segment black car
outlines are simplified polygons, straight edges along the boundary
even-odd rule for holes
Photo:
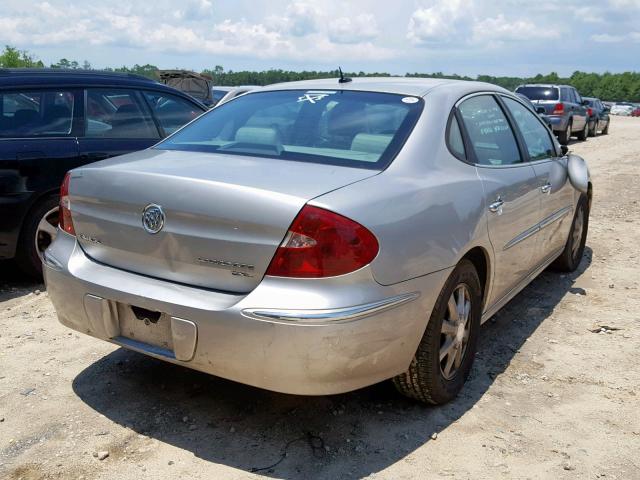
[[[149,147],[205,111],[206,107],[188,95],[149,79],[136,75],[106,72],[50,69],[0,69],[0,259],[15,258],[19,266],[27,273],[37,277],[41,275],[41,255],[56,234],[58,221],[58,190],[66,171],[81,165]]]
[[[589,136],[594,137],[600,132],[604,135],[608,134],[609,130],[610,120],[609,116],[610,108],[604,104],[599,98],[583,97],[588,103],[589,123]]]

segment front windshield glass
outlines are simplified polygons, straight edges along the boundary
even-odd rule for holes
[[[249,93],[217,107],[154,147],[158,149],[222,153],[341,165],[373,169],[384,169],[403,146],[422,110],[423,100],[417,97],[373,92],[312,90],[289,90]]]

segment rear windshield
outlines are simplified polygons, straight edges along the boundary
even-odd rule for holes
[[[349,91],[307,90],[289,90],[246,94],[222,105],[202,116],[155,147],[156,149],[214,152],[330,164],[373,169],[384,169],[393,159],[405,142],[422,110],[423,100],[416,97],[382,93]]]
[[[516,92],[522,94],[526,96],[532,100],[558,100],[559,96],[558,88],[552,87],[529,86],[525,86],[516,88]]]

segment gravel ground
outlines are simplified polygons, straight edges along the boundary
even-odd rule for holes
[[[471,377],[458,400],[439,408],[418,405],[401,397],[386,383],[348,394],[323,397],[298,397],[271,393],[163,363],[74,332],[60,325],[43,287],[20,279],[9,263],[0,263],[0,479],[104,479],[243,478],[325,479],[356,478],[405,479],[409,478],[640,479],[640,275],[640,118],[613,117],[610,134],[572,145],[572,150],[588,159],[596,188],[586,252],[579,271],[567,276],[546,271],[482,328],[479,351]]]

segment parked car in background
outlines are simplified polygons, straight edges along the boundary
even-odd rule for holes
[[[592,187],[582,158],[566,156],[543,121],[513,93],[491,84],[440,79],[397,79],[385,77],[302,81],[265,87],[218,106],[153,148],[71,170],[63,180],[60,234],[45,253],[45,284],[61,323],[73,329],[156,358],[262,388],[293,394],[320,395],[346,392],[392,378],[401,394],[436,405],[453,399],[467,379],[476,351],[481,324],[492,316],[551,263],[561,271],[575,271],[582,259],[587,234]],[[568,164],[581,166],[580,192],[569,179]]]
[[[544,107],[536,107],[530,99],[524,95],[520,93],[516,93],[516,95],[532,109],[545,123],[552,131],[553,129],[550,118],[546,115]]]
[[[206,108],[191,97],[147,78],[129,74],[55,69],[0,69],[0,259],[16,258],[19,265],[26,273],[35,276],[41,275],[41,255],[57,234],[59,185],[66,171],[81,165],[149,147],[202,113]]]
[[[213,102],[212,107],[226,102],[236,97],[261,87],[257,86],[249,85],[242,86],[218,86],[212,87],[212,94]]]
[[[599,98],[585,97],[583,98],[588,102],[589,126],[589,136],[595,137],[599,132],[605,135],[609,132],[610,121],[609,114],[610,110],[609,107],[605,106]]]
[[[635,108],[633,104],[625,102],[619,102],[614,105],[611,109],[610,113],[613,115],[624,116],[630,116]]]
[[[630,116],[635,117],[639,117],[640,115],[640,106],[638,107],[637,107],[631,112]]]
[[[185,93],[193,97],[205,105],[209,107],[213,106],[216,102],[212,95],[212,91],[213,79],[209,76],[186,70],[159,70],[158,75],[161,82]]]
[[[515,91],[528,97],[536,107],[543,107],[561,144],[566,145],[572,136],[576,136],[579,140],[587,140],[589,127],[586,103],[574,87],[566,85],[538,84],[528,84],[517,87]]]

